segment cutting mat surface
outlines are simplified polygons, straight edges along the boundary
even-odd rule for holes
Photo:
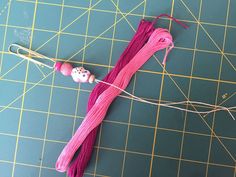
[[[54,168],[55,162],[60,152],[77,128],[85,116],[87,100],[94,85],[79,85],[73,82],[71,78],[67,78],[44,68],[39,68],[35,65],[11,55],[6,51],[10,43],[18,43],[52,57],[60,59],[68,59],[76,65],[83,65],[95,73],[98,78],[102,79],[114,65],[122,52],[132,37],[141,18],[152,19],[163,12],[170,14],[186,23],[190,27],[186,31],[180,26],[165,19],[159,20],[157,26],[169,28],[175,40],[175,49],[170,53],[166,69],[160,63],[164,53],[157,54],[149,60],[135,76],[126,90],[147,99],[169,101],[195,100],[213,104],[228,106],[235,106],[236,74],[236,0],[103,0],[0,0],[0,177],[63,177],[67,174],[55,172]],[[161,107],[156,107],[130,100],[119,96],[112,105],[106,118],[101,127],[92,158],[84,176],[137,177],[206,177],[235,177],[236,140],[235,123],[227,112],[219,112],[205,116],[178,111]],[[196,107],[197,110],[205,109]]]

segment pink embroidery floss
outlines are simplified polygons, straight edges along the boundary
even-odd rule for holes
[[[134,56],[141,48],[146,42],[149,37],[154,30],[154,26],[158,19],[161,17],[165,16],[173,20],[184,27],[185,28],[187,28],[187,26],[176,19],[166,14],[161,14],[154,19],[153,22],[149,22],[143,19],[140,23],[136,32],[134,36],[125,50],[122,54],[114,67],[106,76],[103,80],[104,81],[108,83],[112,83],[120,71]],[[94,128],[85,140],[81,146],[79,150],[78,156],[72,161],[69,168],[66,174],[70,177],[82,177],[85,169],[91,157],[93,149],[93,145],[96,139],[97,132],[99,128],[99,126],[95,128]],[[89,99],[88,100],[87,112],[91,109],[99,95],[109,87],[109,85],[98,83],[94,88],[90,95]]]
[[[66,171],[69,164],[74,155],[74,154],[81,145],[90,132],[100,124],[105,116],[109,106],[115,98],[119,95],[121,91],[113,87],[110,87],[100,95],[93,106],[88,113],[74,135],[65,147],[59,157],[56,164],[56,169],[62,172]],[[120,72],[112,84],[122,89],[125,89],[129,83],[130,80],[135,72],[152,56],[155,52],[163,49],[168,48],[165,56],[163,61],[165,61],[168,53],[174,46],[171,34],[167,31],[169,30],[159,28],[154,31],[150,37],[148,41],[144,46],[134,57]]]
[[[113,69],[107,74],[103,80],[104,81],[109,83],[113,83],[113,82],[120,71],[135,55],[143,46],[147,41],[150,36],[155,29],[154,27],[154,23],[145,20],[141,20],[137,30],[135,34],[129,44],[124,51],[117,62]],[[68,167],[67,175],[70,177],[82,177],[85,169],[91,157],[93,149],[93,146],[96,139],[97,132],[99,128],[99,126],[98,126],[92,130],[88,136],[84,141],[79,150],[80,150],[78,156],[71,163],[69,169]],[[89,97],[88,101],[87,112],[90,110],[95,103],[100,94],[102,94],[109,86],[109,85],[98,83],[94,88]]]

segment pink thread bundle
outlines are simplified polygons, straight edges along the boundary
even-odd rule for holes
[[[174,18],[166,14],[161,14],[155,19],[154,19],[152,23],[144,20],[141,20],[138,29],[133,38],[123,53],[115,66],[108,74],[103,80],[106,84],[102,83],[102,81],[96,82],[98,83],[95,87],[90,95],[87,108],[88,113],[95,103],[98,97],[110,86],[106,83],[108,83],[112,84],[118,74],[126,64],[130,61],[146,42],[149,37],[154,30],[154,25],[160,17],[166,16],[181,25],[185,28],[187,28],[187,26]],[[78,156],[71,163],[67,173],[69,177],[82,177],[85,169],[90,159],[93,149],[93,145],[96,139],[97,130],[99,129],[99,123],[98,126],[93,129],[88,135],[83,142],[79,150],[80,150]],[[163,64],[165,64],[168,53],[173,47],[173,44],[169,50],[167,50],[167,51],[163,61]],[[64,171],[66,170],[62,170],[60,171]]]
[[[113,83],[113,82],[120,71],[135,55],[143,46],[147,41],[150,36],[155,29],[153,25],[154,23],[145,20],[141,20],[137,30],[135,34],[129,44],[124,51],[117,62],[113,69],[107,74],[103,80],[104,81],[109,83]],[[94,142],[95,142],[97,133],[99,126],[97,126],[97,127],[93,129],[84,141],[80,148],[80,150],[78,156],[74,159],[76,160],[72,161],[68,170],[67,173],[69,177],[82,177],[85,169],[89,161],[92,154]],[[109,86],[105,84],[101,83],[98,83],[94,88],[90,95],[89,99],[88,100],[87,113],[92,108],[100,94],[102,94]]]
[[[82,123],[74,135],[65,147],[59,157],[56,164],[56,170],[63,172],[67,170],[69,164],[75,153],[92,130],[98,126],[102,121],[105,116],[109,106],[115,98],[119,95],[121,91],[113,87],[110,87],[102,93],[98,98],[93,106],[87,114]],[[150,37],[148,41],[143,47],[132,59],[119,73],[112,84],[122,89],[125,89],[129,83],[130,80],[135,72],[153,55],[156,51],[168,48],[165,56],[163,61],[165,61],[168,53],[174,47],[172,37],[168,30],[159,28],[154,31]]]

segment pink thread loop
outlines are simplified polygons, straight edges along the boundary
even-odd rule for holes
[[[164,56],[162,64],[165,65],[166,64],[167,56],[168,56],[170,51],[174,48],[174,44],[173,41],[170,41],[170,44],[172,44],[168,47]],[[170,39],[165,39],[168,40]]]
[[[154,40],[158,41],[155,46],[155,44],[154,43],[154,47],[158,48],[160,50],[166,48],[167,48],[166,52],[164,56],[162,64],[165,65],[166,63],[167,57],[170,51],[173,49],[174,45],[172,37],[167,29],[159,28],[158,29],[156,29],[160,32],[155,34],[157,35],[151,35],[149,39],[149,41],[156,41]]]
[[[155,18],[152,23],[155,24],[159,18],[160,19],[162,17],[167,17],[172,20],[179,24],[180,25],[184,28],[186,29],[189,27],[182,22],[171,16],[167,14],[161,14]]]

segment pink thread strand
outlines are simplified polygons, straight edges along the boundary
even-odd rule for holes
[[[118,74],[121,70],[135,55],[143,46],[147,41],[150,36],[155,29],[153,26],[153,23],[145,20],[141,20],[137,30],[135,34],[129,44],[124,51],[117,62],[113,69],[107,74],[103,80],[104,81],[112,84]],[[99,127],[98,125],[97,127],[93,129],[84,141],[79,150],[79,153],[77,157],[71,163],[69,169],[68,167],[67,175],[70,177],[82,177],[85,169],[91,157],[93,149],[93,145],[94,145]],[[102,83],[98,83],[94,88],[89,97],[88,101],[87,112],[92,108],[96,101],[99,95],[103,93],[103,92],[110,86]]]
[[[153,23],[154,25],[157,21],[158,20],[162,17],[167,17],[172,20],[179,24],[180,25],[184,28],[186,29],[189,27],[183,23],[175,18],[170,16],[171,15],[165,14],[160,14],[160,15],[156,17],[153,21]]]
[[[65,147],[59,157],[56,164],[56,169],[62,172],[66,171],[69,164],[74,155],[74,154],[81,145],[91,131],[99,125],[102,121],[105,116],[109,106],[112,102],[121,92],[120,90],[113,87],[110,87],[100,95],[96,101],[94,105],[87,114],[82,123],[74,135],[69,142]],[[129,83],[129,82],[133,75],[152,55],[157,51],[170,47],[167,51],[167,54],[174,46],[171,34],[165,29],[158,28],[153,32],[148,41],[144,46],[134,57],[120,72],[112,84],[122,89],[125,89]],[[167,60],[166,59],[166,54],[165,57],[163,61]]]

